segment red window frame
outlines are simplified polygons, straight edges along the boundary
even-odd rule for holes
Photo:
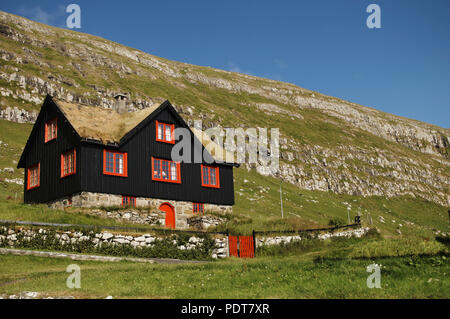
[[[201,165],[201,182],[203,187],[209,187],[216,188],[220,188],[219,171],[219,167],[208,166],[206,165]],[[216,179],[216,183],[214,184],[211,183],[211,171],[214,170],[215,172]],[[206,169],[208,173],[207,182],[205,182],[204,177],[204,169]]]
[[[152,180],[173,183],[181,183],[180,164],[180,162],[176,162],[153,157],[151,158],[152,162],[152,169],[151,173],[152,177]],[[172,164],[175,164],[176,170],[177,179],[175,180],[171,178],[172,176]],[[164,172],[163,167],[167,167],[168,177],[170,178],[166,179],[162,178]],[[158,168],[159,168],[159,177],[156,173]]]
[[[136,207],[136,197],[130,196],[123,196],[122,194],[122,207],[128,207],[126,206],[132,207]]]
[[[45,143],[46,143],[52,140],[57,139],[57,130],[58,132],[57,125],[57,118],[53,118],[55,119],[50,120],[45,123]],[[49,129],[51,129],[54,128],[54,132],[52,131],[50,135]]]
[[[27,173],[27,190],[30,190],[36,188],[40,186],[40,162],[38,163],[33,165],[28,168]],[[33,185],[31,185],[31,174],[33,170],[34,170],[37,169],[37,183]]]
[[[204,204],[202,203],[195,203],[194,201],[193,206],[193,212],[194,214],[203,215],[204,213]]]
[[[76,172],[76,149],[74,148],[61,154],[61,178],[63,178],[67,176],[74,175]],[[71,152],[72,154],[73,152],[72,164],[72,168],[70,165],[70,157],[68,156],[72,155]],[[66,163],[68,165],[67,168],[67,172],[65,172]],[[69,161],[68,163],[65,162]]]
[[[169,124],[157,121],[156,122],[156,141],[173,144],[175,144],[174,128],[174,124]],[[167,140],[166,137],[166,127],[170,127],[171,136],[171,140]],[[158,133],[158,129],[161,124],[163,128],[162,134],[162,138],[160,138]]]
[[[103,156],[103,173],[104,175],[108,175],[124,177],[128,177],[127,172],[127,153],[125,152],[121,152],[109,150],[104,149]],[[117,168],[117,164],[116,162],[119,156],[120,154],[122,157],[122,173],[118,172]],[[107,162],[107,153],[111,153],[112,155],[112,162],[108,160]],[[107,171],[107,166],[110,166],[112,163],[112,172],[108,170]]]

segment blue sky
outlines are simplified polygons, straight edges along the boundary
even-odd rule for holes
[[[64,9],[72,2],[81,6],[81,32],[97,35],[168,59],[244,73],[293,83],[302,87],[395,114],[450,128],[450,1],[444,0],[423,1],[413,0],[366,0],[228,1],[197,0],[189,1],[30,1],[15,0],[0,4],[2,10],[55,26],[64,27],[67,14]],[[366,7],[374,2],[381,7],[381,29],[369,29],[366,25]]]

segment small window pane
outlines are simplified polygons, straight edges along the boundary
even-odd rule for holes
[[[216,185],[216,169],[214,168],[209,168],[210,172],[210,184],[212,185]]]
[[[114,165],[113,167],[114,159],[114,154],[111,152],[106,152],[106,171],[112,173],[114,172]]]
[[[123,174],[123,154],[115,154],[116,158],[115,172],[119,174]]]
[[[172,140],[171,133],[171,126],[169,125],[165,125],[165,139],[166,141],[170,141]]]
[[[177,180],[177,164],[173,162],[171,162],[171,180]]]
[[[169,170],[168,161],[162,161],[162,178],[167,180],[168,178],[169,180]]]
[[[154,159],[153,160],[153,166],[154,170],[153,175],[155,178],[160,178],[161,171],[160,164],[160,160]]]
[[[158,126],[158,139],[163,140],[163,135],[164,125],[159,123]]]
[[[209,180],[208,169],[207,167],[203,167],[203,184],[209,184]]]

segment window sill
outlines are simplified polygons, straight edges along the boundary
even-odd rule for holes
[[[217,186],[213,185],[206,185],[202,184],[202,187],[213,188],[219,189],[220,187],[220,185]]]
[[[175,144],[175,141],[169,141],[157,139],[155,140],[158,142],[169,144]]]
[[[57,137],[53,138],[49,140],[47,140],[43,143],[46,144],[52,141],[56,141],[57,139]]]
[[[72,172],[74,173],[70,173],[62,176],[61,177],[62,180],[63,178],[71,176],[76,174],[76,172]]]
[[[168,180],[162,179],[152,178],[153,181],[161,182],[170,183],[181,184],[181,180],[175,180],[177,181],[172,180]]]
[[[103,175],[115,176],[119,177],[123,177],[127,178],[129,176],[125,174],[111,173],[107,172],[103,172]]]

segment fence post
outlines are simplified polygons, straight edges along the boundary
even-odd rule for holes
[[[227,239],[228,253],[229,258],[231,255],[231,249],[230,244],[229,231],[227,227],[226,232]]]
[[[253,242],[254,253],[253,255],[255,258],[256,254],[256,241],[255,230],[252,230]]]

